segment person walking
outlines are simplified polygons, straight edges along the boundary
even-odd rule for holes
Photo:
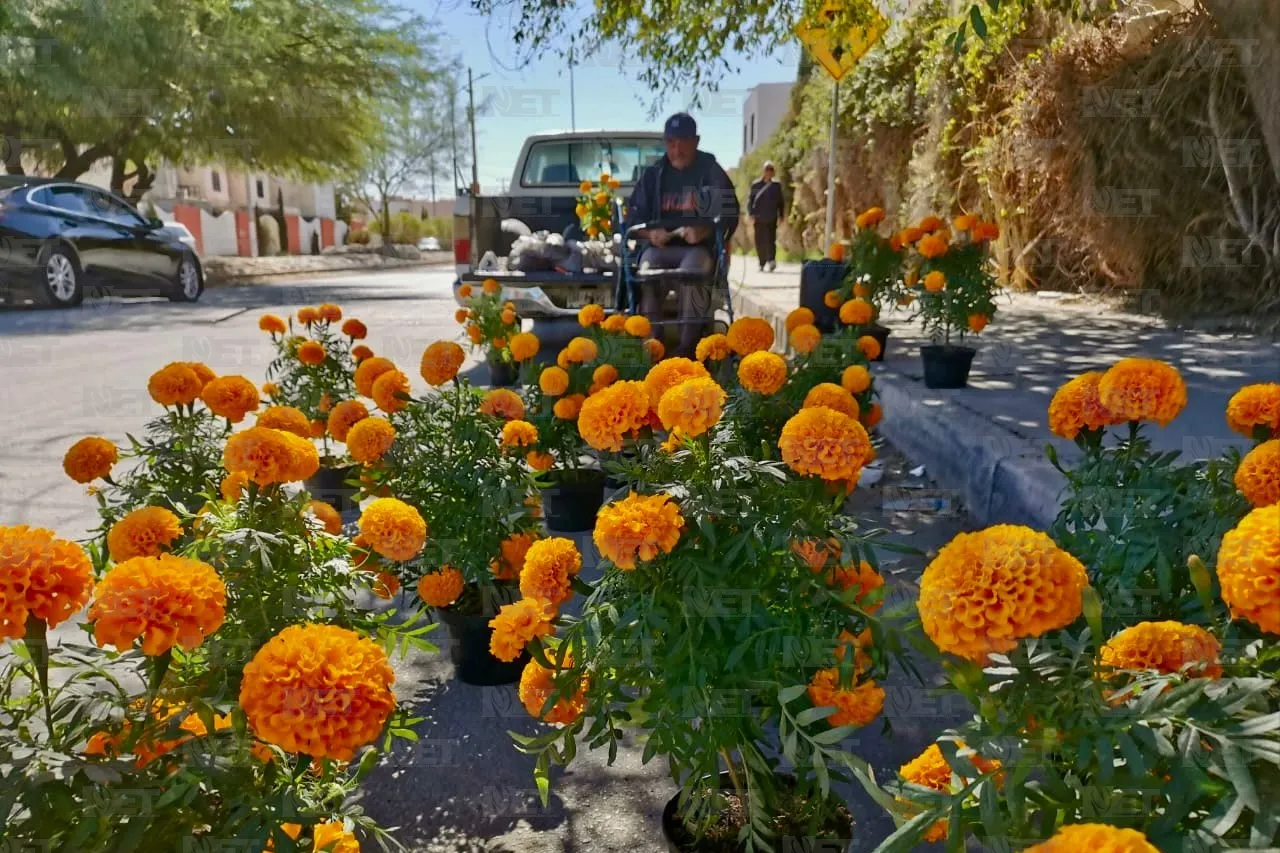
[[[774,180],[775,169],[772,161],[765,161],[761,178],[751,185],[748,197],[748,213],[753,222],[753,232],[760,269],[772,271],[776,269],[776,239],[778,223],[783,207],[783,198],[780,184]]]

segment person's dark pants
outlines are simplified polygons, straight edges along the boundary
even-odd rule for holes
[[[672,354],[693,358],[697,343],[704,334],[706,324],[714,315],[713,286],[695,281],[682,281],[677,285],[679,298],[679,344]],[[665,247],[647,246],[639,257],[639,271],[656,270],[677,270],[710,278],[714,268],[714,262],[709,251],[703,246],[670,245]],[[640,311],[649,319],[658,338],[666,325],[662,311],[670,286],[661,280],[649,280],[640,285]]]
[[[755,242],[759,264],[762,269],[767,263],[775,261],[776,257],[777,220],[765,221],[756,219],[753,226]]]

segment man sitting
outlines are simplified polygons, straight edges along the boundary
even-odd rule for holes
[[[635,235],[649,243],[639,257],[639,271],[678,270],[702,281],[682,284],[679,289],[680,338],[676,354],[692,358],[706,322],[713,316],[712,285],[706,282],[714,268],[714,233],[708,221],[719,215],[726,245],[736,229],[739,216],[739,204],[731,180],[712,154],[700,150],[695,120],[685,112],[668,117],[664,127],[665,156],[644,169],[629,200],[626,227],[643,222],[688,220],[690,224],[669,230],[661,227],[643,230]],[[640,278],[640,310],[658,330],[662,327],[662,309],[668,286],[660,280]]]

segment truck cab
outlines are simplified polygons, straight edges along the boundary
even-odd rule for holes
[[[591,131],[539,133],[526,139],[514,167],[508,192],[500,195],[458,194],[454,214],[454,242],[457,279],[454,286],[455,300],[460,286],[493,277],[503,285],[504,295],[522,316],[535,319],[575,315],[581,306],[592,302],[613,309],[616,279],[615,273],[479,271],[475,268],[487,251],[505,259],[517,235],[501,231],[503,219],[519,219],[533,232],[544,231],[561,234],[577,222],[575,209],[580,183],[607,173],[620,181],[619,198],[628,199],[643,169],[663,156],[664,146],[661,131]]]

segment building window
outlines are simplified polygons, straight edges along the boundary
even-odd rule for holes
[[[261,199],[265,198],[265,190],[264,183],[262,179],[256,179],[256,194],[257,198]]]
[[[215,170],[211,172],[211,186],[213,192],[221,192],[221,182],[220,173]]]

